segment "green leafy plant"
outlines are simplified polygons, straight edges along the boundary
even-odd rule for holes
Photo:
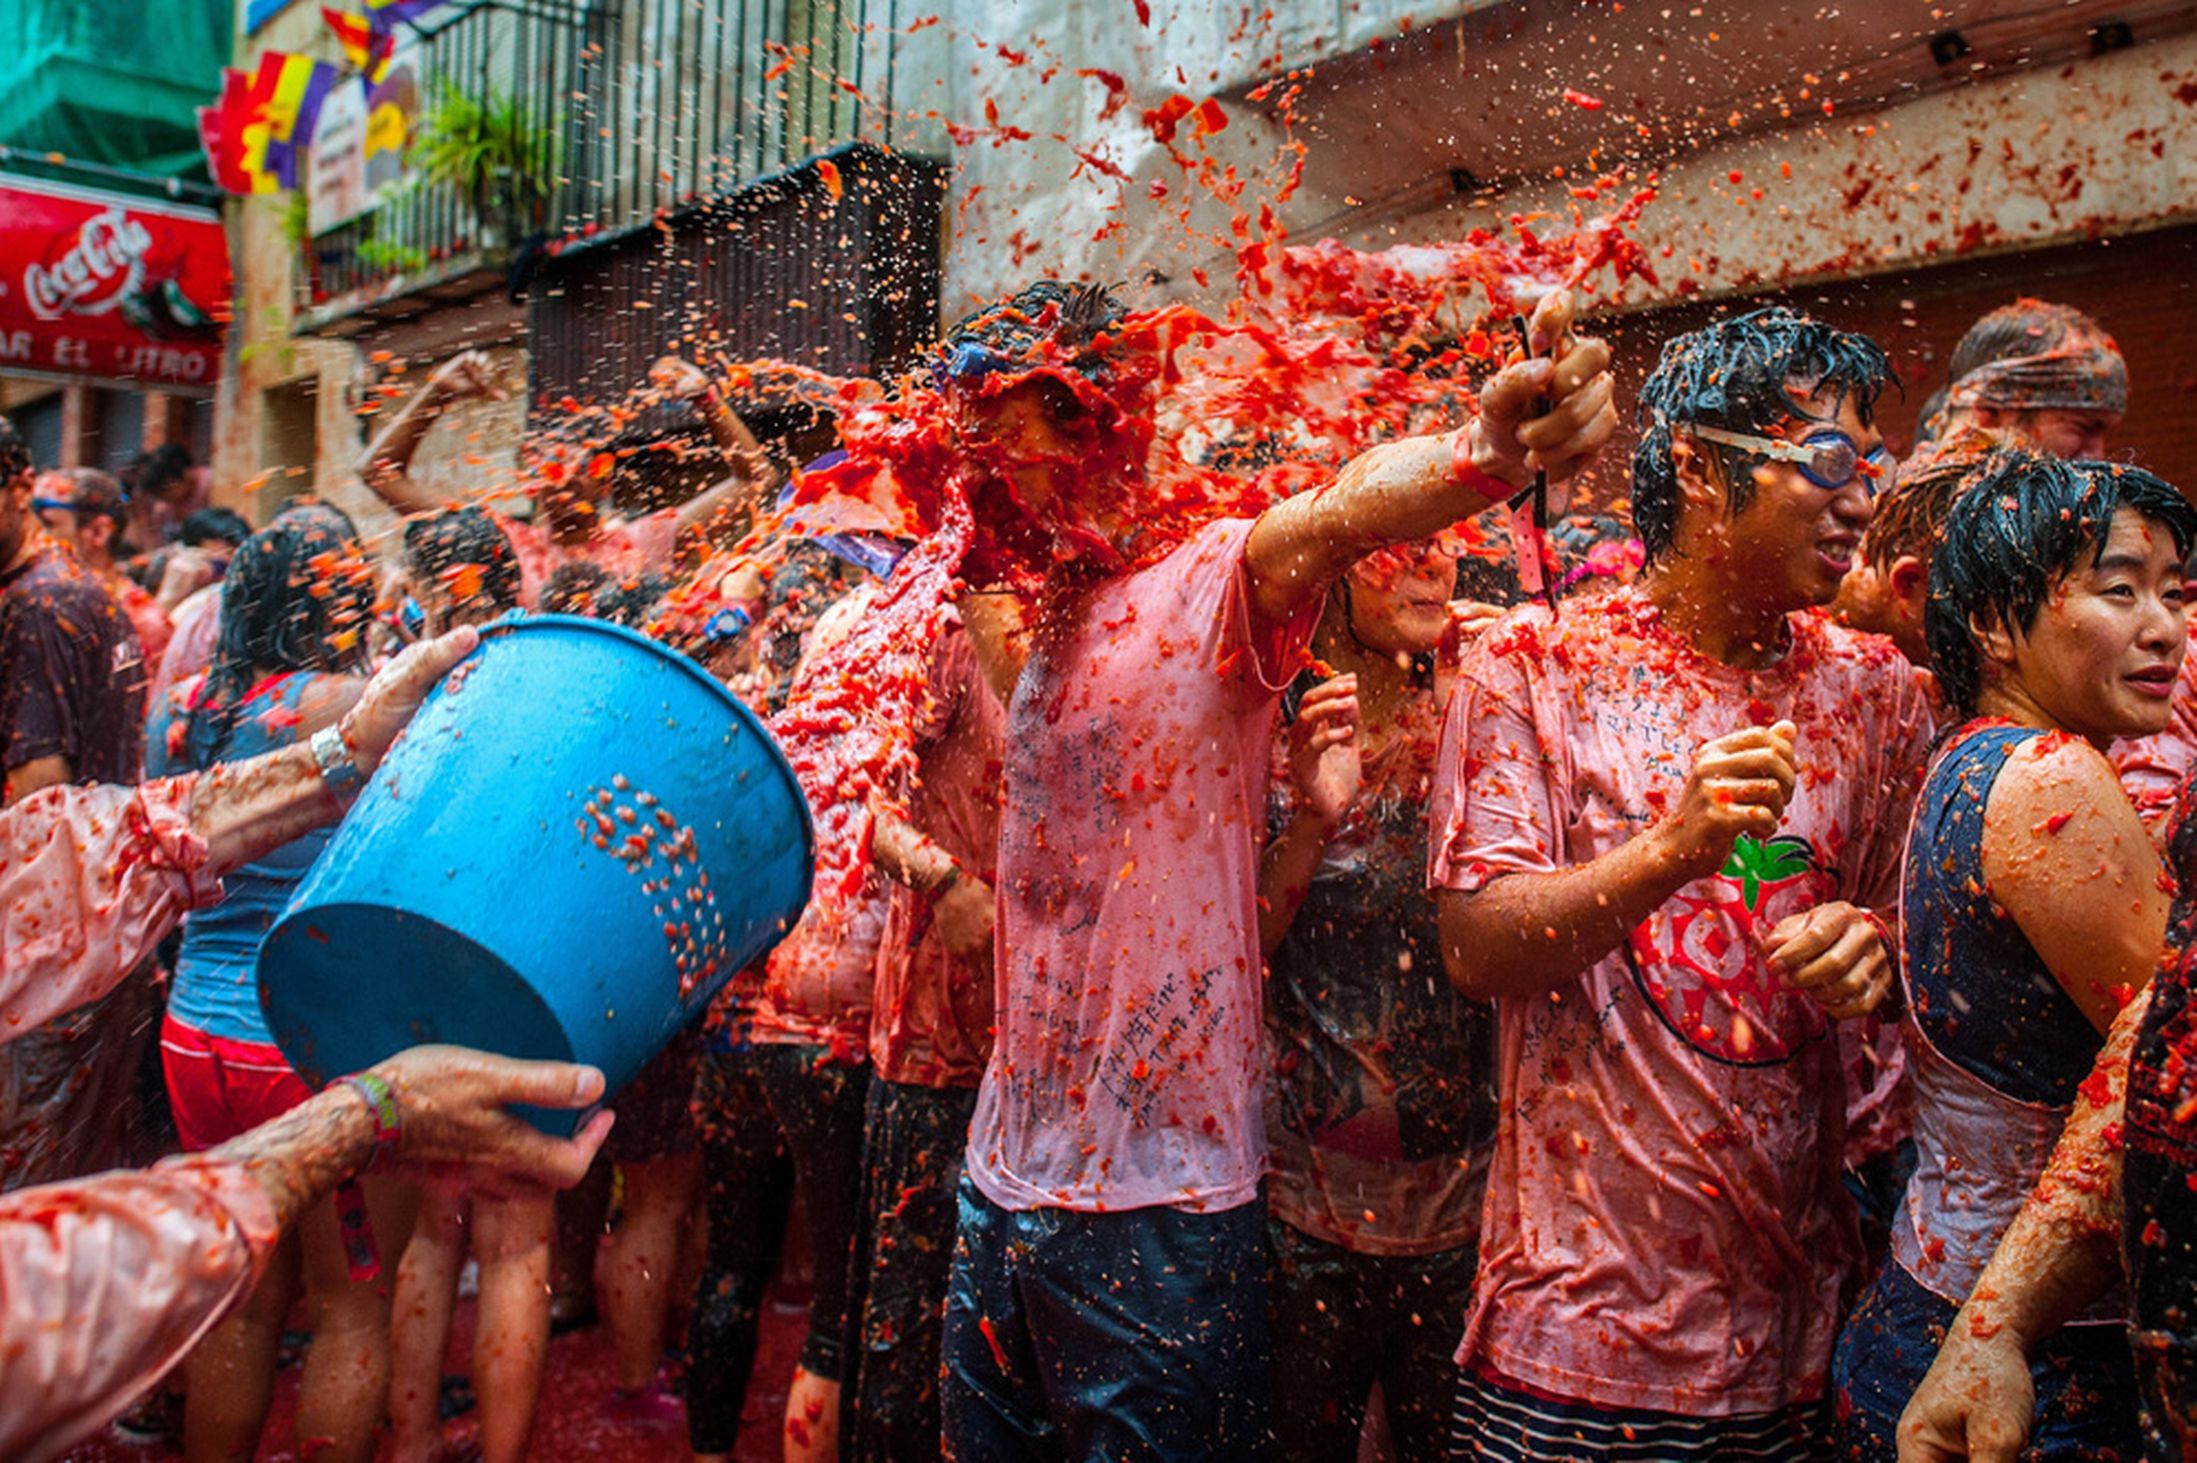
[[[402,273],[415,272],[425,268],[430,258],[426,250],[368,236],[357,243],[355,253],[357,264],[379,272]]]
[[[437,83],[431,107],[419,121],[410,152],[410,165],[421,180],[454,188],[470,200],[481,222],[499,221],[526,228],[543,227],[558,177],[562,155],[560,120],[554,114],[535,115],[513,94],[493,87],[476,96],[445,80]]]

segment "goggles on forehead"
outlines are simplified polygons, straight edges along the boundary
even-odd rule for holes
[[[934,356],[931,367],[934,380],[941,389],[950,386],[974,386],[990,376],[1016,370],[1019,364],[1005,355],[977,341],[966,340],[945,346]]]
[[[1897,460],[1881,445],[1865,455],[1847,434],[1830,428],[1814,432],[1801,442],[1734,432],[1689,422],[1683,429],[1698,439],[1740,449],[1794,464],[1806,480],[1825,491],[1840,491],[1859,478],[1871,498],[1893,482],[1898,466]]]
[[[61,511],[78,512],[78,505],[75,500],[42,496],[34,496],[30,503],[35,512]]]

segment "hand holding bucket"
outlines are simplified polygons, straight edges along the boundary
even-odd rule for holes
[[[814,855],[807,805],[782,753],[750,712],[688,659],[621,627],[569,616],[526,616],[488,626],[475,653],[430,692],[263,943],[258,971],[262,1004],[282,1052],[309,1081],[363,1068],[421,1042],[447,1042],[520,1057],[599,1066],[614,1094],[668,1038],[700,1015],[724,980],[776,944],[806,904]],[[568,1134],[582,1114],[530,1113],[547,1130]]]

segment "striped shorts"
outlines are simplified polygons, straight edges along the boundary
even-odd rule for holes
[[[1752,1463],[1829,1463],[1828,1403],[1803,1404],[1771,1413],[1694,1417],[1641,1409],[1610,1408],[1551,1397],[1476,1366],[1461,1371],[1451,1423],[1450,1455],[1453,1460],[1486,1460],[1490,1463],[1572,1463],[1576,1460],[1622,1460],[1626,1463],[1683,1463],[1687,1460],[1748,1460]]]

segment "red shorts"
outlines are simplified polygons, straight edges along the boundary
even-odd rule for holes
[[[185,1151],[198,1152],[222,1143],[289,1111],[314,1095],[273,1045],[222,1038],[191,1028],[167,1016],[161,1030],[163,1068],[177,1130]]]

